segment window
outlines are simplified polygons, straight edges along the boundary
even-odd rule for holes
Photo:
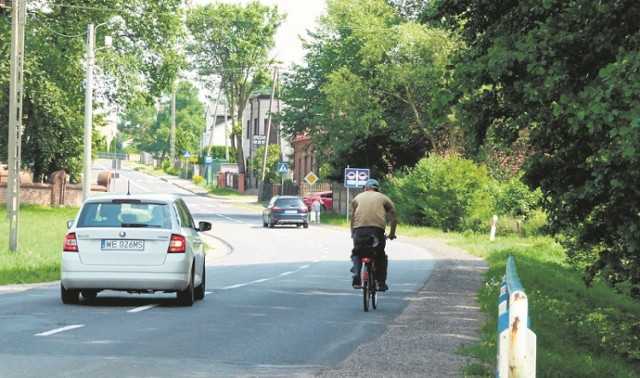
[[[189,211],[184,201],[180,200],[175,202],[174,206],[178,215],[178,219],[181,227],[186,228],[195,228],[193,220]]]

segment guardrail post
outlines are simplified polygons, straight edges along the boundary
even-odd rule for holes
[[[499,305],[498,328],[499,333],[498,344],[498,362],[496,377],[536,377],[536,335],[529,329],[530,321],[528,314],[528,300],[518,276],[514,257],[508,257],[506,268],[506,272],[501,285],[501,292],[499,298]]]

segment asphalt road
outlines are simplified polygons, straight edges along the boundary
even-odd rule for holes
[[[345,230],[312,224],[309,229],[286,227],[272,229],[264,228],[257,210],[238,206],[227,201],[203,198],[163,180],[123,168],[119,182],[126,183],[129,190],[178,192],[184,196],[195,218],[212,221],[213,229],[204,236],[210,249],[207,262],[207,296],[191,308],[175,307],[173,294],[137,295],[115,292],[102,292],[95,301],[83,301],[77,306],[63,305],[59,297],[59,282],[24,287],[14,286],[0,289],[0,377],[42,377],[92,376],[96,377],[295,376],[434,376],[459,374],[451,370],[465,362],[445,343],[432,337],[444,330],[416,328],[422,320],[422,313],[414,314],[416,304],[438,315],[429,319],[448,318],[473,325],[464,331],[472,331],[476,321],[466,321],[465,306],[451,303],[457,298],[473,301],[474,291],[456,293],[454,286],[439,288],[440,292],[425,292],[442,265],[437,257],[443,253],[435,243],[401,239],[388,244],[388,253],[391,257],[389,284],[392,290],[381,294],[378,310],[363,312],[361,292],[350,288],[349,261],[350,239]],[[403,344],[413,345],[418,332],[432,343],[418,346],[423,351],[443,349],[437,360],[449,359],[454,363],[434,370],[435,364],[424,366],[425,354],[404,352]],[[481,276],[482,264],[473,262],[470,276]],[[438,297],[449,297],[449,307],[437,307]],[[444,338],[465,342],[465,337],[453,336]],[[478,312],[469,305],[469,312]]]

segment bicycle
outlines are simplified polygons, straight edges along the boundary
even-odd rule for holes
[[[373,309],[377,309],[377,293],[379,290],[376,274],[375,258],[377,253],[386,253],[378,250],[378,240],[375,236],[371,235],[358,242],[358,246],[354,248],[354,252],[357,253],[361,260],[361,283],[363,291],[363,307],[365,312],[369,312],[369,306]],[[385,233],[384,238],[392,240],[395,239],[395,236],[390,238]]]
[[[363,294],[363,307],[365,312],[369,312],[369,305],[370,303],[373,310],[377,309],[377,281],[375,275],[375,259],[371,256],[367,257],[361,257],[362,264],[361,273],[361,278]]]

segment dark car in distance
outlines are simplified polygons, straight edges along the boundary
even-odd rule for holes
[[[294,225],[298,227],[302,226],[307,229],[309,225],[309,215],[308,208],[300,197],[296,196],[273,196],[263,211],[262,217],[263,227],[268,227],[272,228],[276,225]]]

